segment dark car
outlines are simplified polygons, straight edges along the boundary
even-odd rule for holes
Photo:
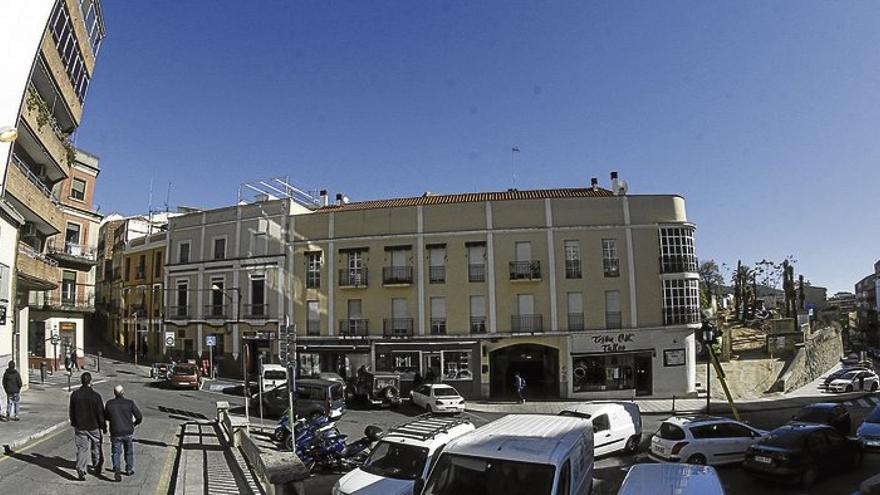
[[[870,371],[868,368],[860,366],[845,366],[828,375],[823,381],[823,385],[826,389],[830,383],[836,379],[843,377],[846,374],[852,371]]]
[[[306,418],[319,414],[336,416],[341,414],[345,411],[344,390],[344,385],[335,380],[313,379],[296,379],[296,385],[295,402],[296,416]],[[287,385],[283,384],[262,394],[263,415],[270,417],[281,417],[288,408],[289,402]],[[260,405],[259,396],[254,396],[251,402],[252,414],[257,414]]]
[[[781,426],[748,448],[743,465],[745,470],[758,477],[798,482],[804,488],[811,487],[819,476],[831,475],[859,467],[863,457],[863,447],[859,439],[842,435],[835,429],[827,425],[809,424]]]
[[[843,405],[836,403],[814,403],[802,407],[792,418],[789,424],[819,424],[832,426],[843,435],[849,435],[851,431],[851,417],[849,412]]]

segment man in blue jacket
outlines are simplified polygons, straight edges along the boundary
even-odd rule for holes
[[[122,385],[117,385],[114,389],[115,398],[108,401],[105,407],[105,416],[109,424],[112,448],[112,462],[116,482],[121,481],[120,457],[124,449],[126,470],[125,474],[131,476],[134,472],[133,433],[135,427],[142,422],[143,416],[134,402],[124,397],[124,389]]]

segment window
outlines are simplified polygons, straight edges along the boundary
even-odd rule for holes
[[[226,258],[226,237],[221,237],[219,238],[215,238],[213,242],[213,260],[221,260]]]
[[[693,272],[697,272],[697,262],[694,250],[694,242],[693,237],[694,229],[690,227],[669,227],[665,228],[661,228],[659,232],[660,239],[661,259],[661,267],[662,273],[670,273]]]
[[[368,284],[368,275],[364,256],[367,250],[363,249],[353,249],[349,250],[340,250],[340,253],[345,253],[347,257],[346,268],[340,269],[340,281],[338,285],[348,287],[366,287]]]
[[[82,180],[77,178],[73,178],[71,182],[70,198],[76,200],[80,201],[84,201],[85,199],[86,182]]]
[[[0,263],[0,301],[9,302],[9,295],[10,285],[9,285],[11,273],[10,267],[4,264]]]
[[[664,325],[670,325],[700,323],[699,294],[699,281],[696,279],[678,279],[676,280],[663,280],[664,302]]]
[[[603,239],[602,242],[603,268],[605,278],[606,277],[619,277],[619,262],[615,239]]]
[[[470,313],[470,333],[486,333],[486,300],[484,295],[477,295],[469,297]]]
[[[485,266],[486,262],[486,246],[484,242],[479,242],[477,243],[470,243],[466,244],[468,251],[468,278],[469,282],[485,282],[486,272]]]
[[[130,280],[131,274],[131,258],[126,256],[125,261],[124,269],[125,279],[126,281]]]
[[[471,369],[471,351],[467,351],[442,351],[443,369],[444,370],[443,377],[444,380],[473,380],[473,373]]]
[[[409,258],[411,250],[409,246],[394,247],[386,248],[390,261],[390,265],[383,268],[383,284],[410,284],[413,280],[413,271],[412,266],[409,266]]]
[[[153,284],[153,291],[151,299],[152,311],[152,315],[157,318],[160,314],[161,305],[162,297],[162,288],[161,284]]]
[[[76,301],[76,272],[63,270],[61,289],[61,301],[63,305],[75,305]]]
[[[540,266],[540,262],[532,259],[531,243],[527,241],[517,241],[515,244],[515,261],[510,262],[509,267],[509,272],[510,280],[532,280],[541,278]]]
[[[309,300],[307,303],[307,335],[320,335],[320,323],[319,302],[316,300]]]
[[[723,429],[723,425],[719,423],[711,424],[696,426],[689,428],[692,435],[695,439],[703,439],[722,438],[727,436]]]
[[[610,430],[611,427],[609,418],[607,414],[602,414],[592,419],[592,422],[595,432],[599,432],[603,431]]]
[[[251,275],[250,300],[250,315],[259,317],[266,315],[265,294],[265,277],[262,275]]]
[[[444,246],[436,246],[434,247],[429,247],[429,283],[445,283],[446,277],[445,268],[446,254],[446,250]]]
[[[583,300],[582,293],[578,292],[567,292],[568,312],[568,330],[584,330],[584,325]]]
[[[622,316],[620,306],[620,291],[605,291],[605,313],[606,329],[617,329],[622,328]]]
[[[154,278],[158,278],[162,276],[163,260],[163,253],[160,251],[156,251],[154,258]]]
[[[307,288],[320,288],[322,254],[319,250],[312,252],[307,252],[306,255],[307,269],[306,284]]]
[[[79,224],[71,223],[67,223],[65,234],[65,244],[70,245],[76,245],[80,244],[80,237],[81,227]]]
[[[176,310],[176,316],[181,317],[186,317],[188,314],[188,282],[184,281],[180,281],[177,283]]]
[[[446,299],[443,297],[430,297],[430,333],[433,335],[442,335],[446,334]]]
[[[565,267],[566,273],[566,278],[571,279],[575,279],[583,277],[582,276],[580,250],[579,240],[568,240],[564,242]]]
[[[71,19],[64,2],[57,2],[50,17],[50,27],[56,47],[64,65],[65,69],[79,101],[83,102],[89,82],[89,78],[84,68],[83,58],[75,37]]]
[[[571,462],[567,459],[560,470],[558,488],[559,489],[555,492],[560,495],[570,495],[571,477]]]
[[[381,371],[398,373],[402,374],[401,380],[411,380],[416,372],[420,372],[420,355],[418,351],[379,351],[377,345],[376,358],[376,370]]]
[[[189,263],[190,259],[190,244],[187,240],[186,242],[180,242],[178,245],[178,263]]]
[[[572,356],[573,386],[573,392],[595,392],[599,391],[633,389],[635,385],[634,378],[635,354],[601,354],[595,355]]]
[[[142,280],[145,278],[146,268],[146,255],[140,255],[138,259],[138,263],[136,273],[136,277],[138,280]]]
[[[225,317],[226,295],[224,291],[225,287],[225,282],[223,277],[211,278],[211,303],[208,308],[208,315],[212,317]]]

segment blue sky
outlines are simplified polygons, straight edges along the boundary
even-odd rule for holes
[[[150,179],[155,183],[154,205],[163,203],[168,182],[172,183],[170,203],[209,207],[231,204],[242,181],[282,175],[309,189],[325,188],[358,199],[511,188],[511,146],[520,147],[515,163],[517,188],[585,186],[594,175],[607,186],[609,170],[619,170],[635,193],[678,193],[687,197],[689,218],[698,224],[698,255],[729,263],[794,255],[807,278],[834,291],[850,290],[880,256],[877,190],[880,178],[880,3],[815,1],[659,2],[542,2],[505,0],[496,2],[222,1],[103,2],[108,35],[100,54],[76,144],[103,157],[96,201],[104,212],[136,213],[147,210]]]

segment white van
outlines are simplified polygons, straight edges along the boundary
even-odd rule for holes
[[[724,491],[716,471],[713,467],[684,464],[651,464],[645,463],[632,466],[626,476],[617,495],[724,495]]]
[[[594,456],[600,456],[622,451],[626,454],[630,455],[637,452],[641,441],[642,429],[640,410],[635,402],[590,401],[566,407],[559,415],[577,417],[590,420],[593,424],[594,438]]]
[[[535,495],[590,494],[592,487],[593,459],[593,435],[591,423],[584,419],[558,416],[523,414],[505,416],[449,443],[434,465],[421,493],[423,495]]]
[[[260,379],[262,390],[264,394],[287,382],[287,371],[284,366],[277,364],[263,364]]]

